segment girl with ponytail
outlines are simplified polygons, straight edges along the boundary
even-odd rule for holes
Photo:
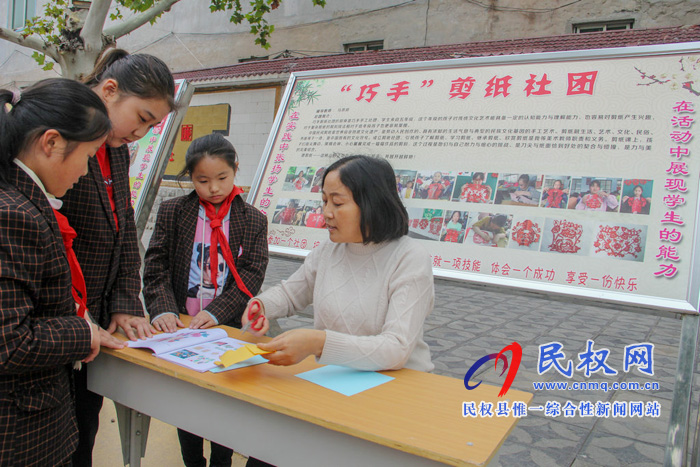
[[[66,465],[78,442],[71,390],[72,366],[75,361],[90,362],[99,352],[101,336],[87,314],[85,289],[80,267],[71,248],[75,233],[60,211],[61,198],[87,171],[88,162],[106,139],[111,127],[104,104],[87,86],[71,80],[51,79],[33,85],[20,94],[0,89],[0,343],[0,465]]]

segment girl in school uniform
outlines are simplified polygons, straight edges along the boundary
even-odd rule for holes
[[[52,79],[39,82],[19,95],[6,90],[0,90],[0,253],[0,434],[0,465],[45,466],[69,465],[78,437],[71,390],[72,368],[75,361],[89,362],[99,353],[100,335],[96,326],[89,321],[84,302],[85,292],[80,280],[80,270],[71,251],[72,230],[59,211],[61,203],[58,199],[86,173],[88,162],[105,140],[111,126],[104,104],[87,86],[71,80]]]
[[[154,232],[145,257],[144,284],[144,299],[153,324],[158,331],[172,332],[183,325],[178,316],[182,312],[192,316],[190,328],[206,328],[220,324],[240,327],[242,314],[250,298],[258,292],[263,282],[268,261],[267,234],[267,222],[265,216],[241,198],[242,190],[233,184],[238,165],[235,148],[220,133],[197,138],[190,146],[185,157],[185,167],[179,176],[189,175],[196,189],[188,195],[165,201],[160,206]],[[205,466],[202,438],[178,428],[183,459],[186,466]],[[232,450],[212,442],[211,466],[231,465]],[[191,291],[202,291],[207,285],[212,292],[209,296]]]
[[[120,326],[131,340],[150,336],[153,330],[144,316],[144,309],[139,297],[141,287],[140,270],[141,265],[133,211],[130,200],[128,144],[143,137],[151,127],[157,124],[174,108],[174,81],[168,67],[158,58],[143,54],[130,55],[123,50],[111,49],[98,63],[94,71],[85,81],[105,104],[112,124],[112,129],[103,145],[89,162],[88,174],[63,198],[65,215],[78,234],[74,242],[75,252],[84,272],[87,291],[88,308],[99,325],[104,340]],[[103,397],[87,390],[88,365],[76,373],[76,398],[80,443],[73,460],[76,466],[92,466],[92,450],[99,423],[99,414],[103,401]]]

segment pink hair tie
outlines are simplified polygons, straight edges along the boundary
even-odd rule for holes
[[[21,98],[21,94],[19,90],[15,90],[14,92],[13,90],[13,97],[11,101],[11,105],[14,106],[18,104]]]

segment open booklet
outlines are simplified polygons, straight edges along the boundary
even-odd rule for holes
[[[227,332],[221,328],[198,329],[191,329],[185,328],[172,333],[162,333],[147,339],[127,342],[130,348],[148,348],[154,351],[156,357],[181,365],[199,372],[204,372],[217,369],[216,363],[225,352],[238,349],[247,345],[247,342],[228,337]],[[262,357],[250,362],[251,365],[266,362]],[[238,368],[249,365],[239,363]]]

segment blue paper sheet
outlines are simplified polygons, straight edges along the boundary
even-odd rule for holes
[[[332,365],[329,365],[319,368],[295,375],[298,377],[308,381],[348,396],[353,395],[382,384],[394,379],[394,377],[387,376],[379,373],[367,371],[362,371],[340,366]]]
[[[260,355],[255,356],[241,362],[239,362],[224,368],[219,367],[209,370],[214,373],[218,373],[237,369],[260,364],[266,363],[269,361]]]

